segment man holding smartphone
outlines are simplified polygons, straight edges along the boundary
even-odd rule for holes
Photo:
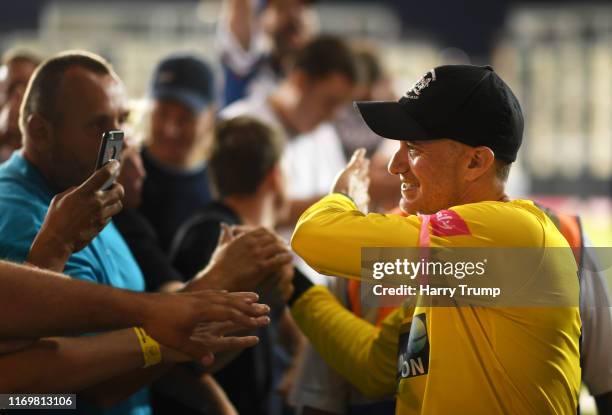
[[[101,137],[104,132],[119,129],[126,114],[125,95],[122,84],[107,62],[95,55],[82,52],[68,52],[47,60],[37,69],[27,88],[21,112],[20,126],[24,137],[24,149],[0,167],[0,257],[16,261],[25,261],[54,196],[83,183],[95,168]],[[79,395],[107,407],[123,399],[121,404],[106,410],[90,406],[79,400],[78,412],[93,413],[149,414],[150,410],[147,391],[142,388],[169,368],[165,363],[183,360],[161,344],[154,361],[144,361],[150,368],[140,369],[144,353],[134,353],[133,346],[137,339],[133,331],[108,333],[76,339],[54,339],[56,346],[43,345],[34,350],[27,349],[5,358],[21,359],[44,376],[39,380],[60,378],[66,384],[80,374],[98,371],[97,381],[89,384],[90,388]],[[134,291],[143,291],[144,283],[141,272],[125,242],[111,222],[81,250],[71,255],[65,263],[64,272],[74,278]],[[204,324],[203,329],[209,339],[222,335],[217,326]],[[253,295],[232,294],[249,303],[254,301]],[[221,308],[228,306],[230,302],[220,294]],[[256,326],[268,322],[264,319],[248,320]],[[76,361],[86,363],[77,371],[73,370]],[[119,191],[121,185],[115,184],[108,192]],[[254,344],[257,340],[251,336],[247,343]],[[97,358],[82,354],[96,352]],[[225,346],[210,351],[223,350]],[[210,272],[221,273],[219,269]]]

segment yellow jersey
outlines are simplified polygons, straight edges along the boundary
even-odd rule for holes
[[[579,343],[580,328],[577,267],[570,250],[567,262],[555,263],[543,256],[540,266],[549,268],[548,273],[564,283],[555,285],[555,294],[574,306],[529,308],[525,307],[400,307],[376,327],[358,318],[342,307],[325,288],[315,286],[304,293],[291,307],[294,318],[316,349],[330,365],[368,396],[387,396],[395,391],[397,398],[397,414],[576,414],[580,382]],[[312,267],[323,274],[356,278],[361,274],[361,248],[366,247],[418,247],[425,239],[431,247],[569,247],[550,218],[530,201],[520,200],[508,202],[488,201],[458,206],[429,217],[372,214],[362,215],[350,199],[334,193],[316,203],[301,216],[292,239],[292,248]]]

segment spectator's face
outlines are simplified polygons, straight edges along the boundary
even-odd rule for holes
[[[77,65],[67,70],[60,84],[56,104],[58,119],[51,122],[51,144],[48,150],[50,157],[45,157],[47,169],[55,187],[61,190],[80,184],[94,171],[102,136],[105,131],[122,129],[122,125],[127,115],[126,97],[123,86],[115,76],[96,74]]]
[[[266,31],[272,40],[274,54],[282,58],[291,55],[301,48],[311,37],[313,32],[312,25],[308,20],[307,10],[300,0],[280,0],[282,1],[271,2],[262,15],[262,24],[264,31]]]
[[[460,180],[462,165],[462,145],[451,140],[442,139],[427,141],[400,141],[399,148],[390,160],[388,169],[391,174],[399,175],[401,182],[401,194],[400,207],[405,213],[412,214],[420,213],[431,214],[458,204],[460,200],[462,185]]]
[[[325,78],[318,80],[310,80],[306,76],[298,77],[298,82],[301,98],[297,110],[301,117],[303,125],[308,132],[315,128],[324,121],[328,121],[334,118],[341,107],[350,99],[354,86],[352,82],[343,75],[339,74],[331,74]]]
[[[188,107],[178,102],[169,100],[156,100],[153,104],[151,123],[151,136],[148,145],[149,150],[154,157],[161,162],[170,165],[178,167],[183,167],[187,165],[194,150],[197,144],[198,128],[199,116]]]
[[[33,62],[22,60],[16,60],[6,65],[3,69],[3,78],[0,83],[0,101],[2,102],[0,110],[0,143],[8,146],[14,149],[20,148],[22,144],[21,139],[21,135],[18,123],[20,106],[28,82],[36,66]]]

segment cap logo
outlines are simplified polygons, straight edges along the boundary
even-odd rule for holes
[[[430,83],[436,80],[435,70],[431,69],[418,81],[415,84],[404,96],[405,98],[412,99],[419,99],[421,93],[424,89],[428,87]]]

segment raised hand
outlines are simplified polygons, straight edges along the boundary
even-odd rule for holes
[[[292,261],[292,256],[286,243],[272,231],[262,227],[252,228],[233,228],[223,227],[220,237],[219,244],[206,268],[186,286],[185,291],[193,291],[210,288],[223,289],[230,291],[252,291],[263,281]]]
[[[177,362],[196,359],[206,366],[213,362],[213,354],[220,351],[242,349],[253,346],[259,342],[257,336],[226,336],[226,334],[237,331],[249,331],[269,323],[268,315],[270,308],[266,305],[257,303],[258,294],[247,292],[230,293],[216,290],[206,290],[190,293],[164,294],[149,295],[143,312],[144,328],[149,335],[167,348],[162,353],[165,361]]]
[[[370,199],[368,191],[370,181],[369,174],[369,159],[365,158],[366,150],[361,148],[355,151],[347,165],[336,177],[332,190],[333,193],[342,193],[352,198],[359,210],[365,213],[367,212]]]
[[[51,202],[46,216],[41,228],[32,244],[27,262],[43,268],[62,271],[69,256],[87,246],[104,228],[115,214],[121,212],[124,193],[122,185],[116,183],[107,191],[100,190],[103,185],[118,174],[119,166],[118,161],[112,161],[95,172],[84,182],[80,186],[71,188],[55,196]]]

